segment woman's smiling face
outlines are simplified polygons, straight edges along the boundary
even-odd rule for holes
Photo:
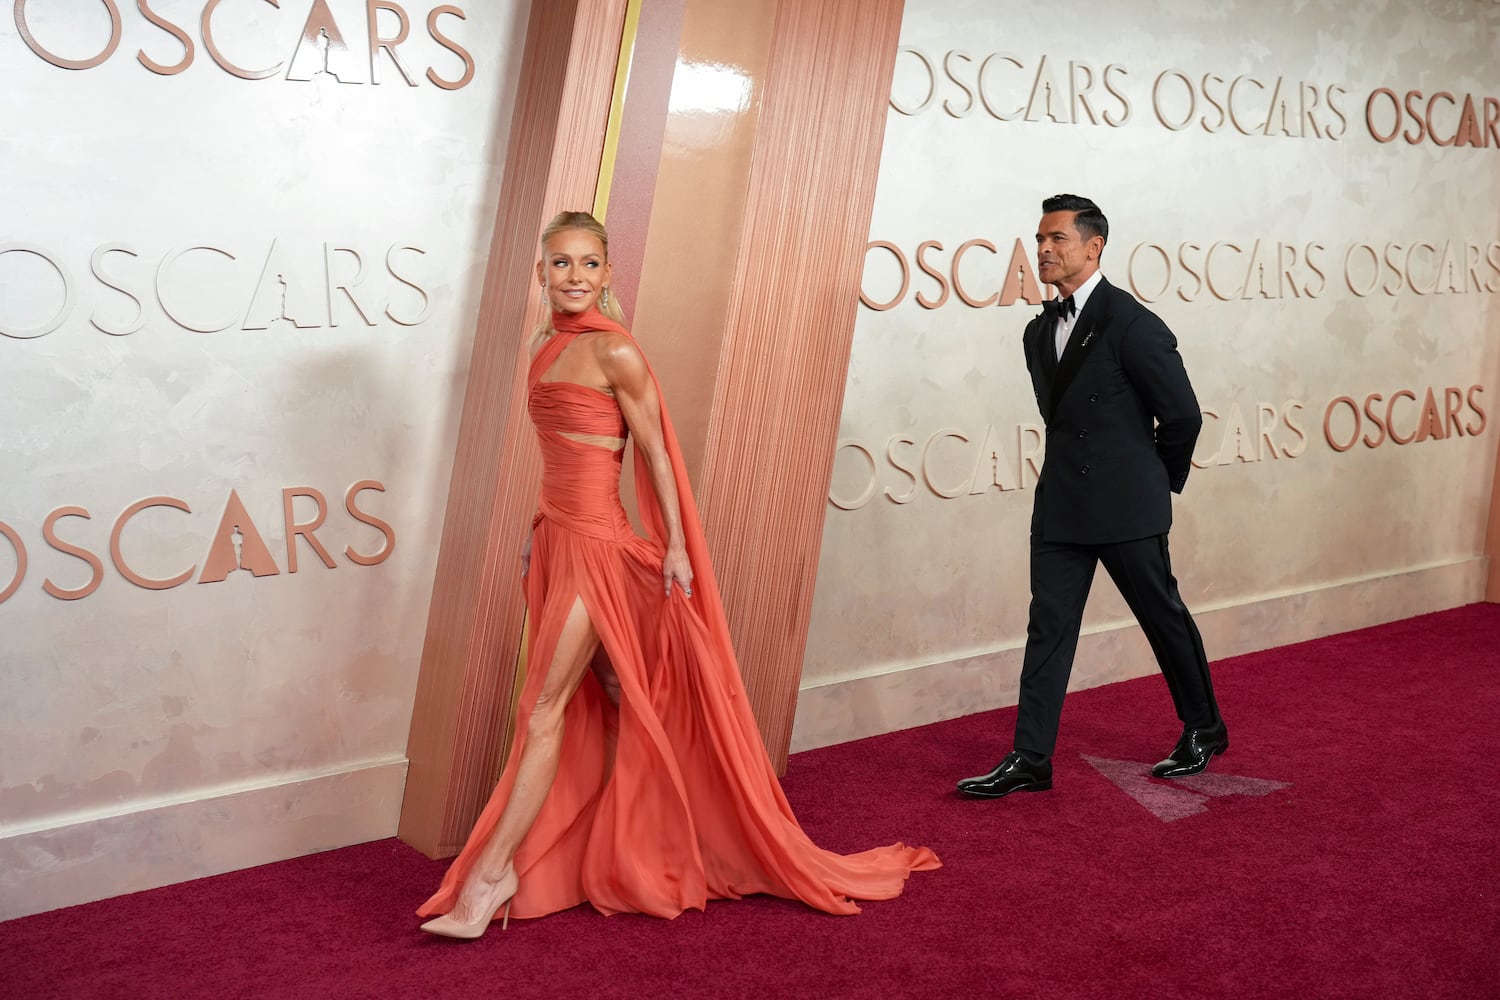
[[[602,288],[608,284],[611,268],[605,257],[605,248],[598,238],[583,229],[569,229],[556,234],[549,239],[543,249],[543,255],[537,266],[538,277],[546,291],[548,301],[554,312],[583,313],[596,305]]]

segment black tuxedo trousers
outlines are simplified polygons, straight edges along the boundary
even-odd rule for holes
[[[1023,661],[1014,748],[1049,757],[1055,749],[1062,707],[1078,641],[1084,608],[1097,565],[1102,563],[1142,628],[1165,679],[1178,716],[1185,728],[1208,728],[1220,721],[1201,637],[1181,597],[1171,567],[1166,534],[1132,541],[1095,546],[1042,541],[1033,533],[1030,558],[1032,590],[1026,648]]]

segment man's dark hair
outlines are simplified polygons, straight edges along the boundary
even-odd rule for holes
[[[1071,194],[1059,194],[1045,199],[1042,203],[1043,214],[1061,211],[1075,211],[1075,226],[1085,241],[1097,235],[1107,243],[1109,227],[1107,219],[1099,208],[1091,199]]]

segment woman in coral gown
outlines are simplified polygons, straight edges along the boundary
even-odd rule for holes
[[[797,900],[832,914],[856,913],[855,900],[898,896],[910,871],[940,867],[931,850],[898,844],[845,857],[817,847],[800,828],[774,774],[746,697],[680,451],[653,375],[608,295],[607,234],[591,214],[567,211],[545,229],[536,273],[553,315],[533,343],[527,402],[545,460],[539,509],[521,559],[530,621],[529,663],[507,766],[461,853],[419,915],[434,916],[421,929],[448,937],[478,938],[497,913],[533,918],[587,902],[606,914],[635,911],[669,918],[712,899],[763,893]],[[648,537],[635,535],[620,501],[619,480],[627,436],[634,439],[638,506]]]

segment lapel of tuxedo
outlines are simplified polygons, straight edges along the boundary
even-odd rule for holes
[[[1107,321],[1107,298],[1111,291],[1108,281],[1101,278],[1079,315],[1061,357],[1057,361],[1051,384],[1049,417],[1081,367],[1096,338],[1096,333]]]

